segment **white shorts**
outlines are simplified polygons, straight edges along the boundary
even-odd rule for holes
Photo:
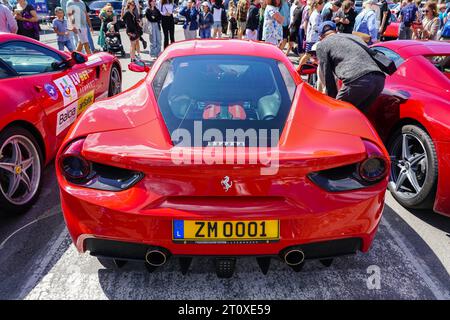
[[[253,30],[247,29],[246,30],[246,31],[245,35],[248,40],[251,40],[256,41],[257,39],[257,30],[251,31]]]
[[[87,27],[83,27],[85,28],[78,29],[78,34],[77,34],[80,42],[83,44],[88,43],[88,34],[87,36],[88,29]]]

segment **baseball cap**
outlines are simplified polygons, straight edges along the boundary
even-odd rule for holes
[[[208,6],[209,8],[209,3],[207,1],[203,1],[205,2],[202,2],[201,6]]]
[[[336,25],[334,22],[330,21],[325,21],[320,24],[318,29],[319,35],[319,36],[323,36],[326,32],[331,31],[335,31],[336,29]]]

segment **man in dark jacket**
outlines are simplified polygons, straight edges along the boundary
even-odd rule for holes
[[[319,62],[319,74],[321,81],[325,86],[328,96],[351,103],[363,112],[367,112],[368,108],[380,94],[384,87],[385,79],[385,75],[380,69],[376,63],[366,50],[362,46],[366,46],[365,42],[357,36],[350,34],[336,34],[336,25],[330,21],[326,21],[321,24],[318,29],[321,40],[317,45],[316,51]],[[336,78],[342,81],[343,85],[338,92],[336,83]]]
[[[256,5],[256,0],[251,0],[250,6],[248,10],[247,18],[246,23],[246,37],[247,39],[256,41],[257,39],[258,33],[257,35],[258,30],[259,18],[259,9]]]

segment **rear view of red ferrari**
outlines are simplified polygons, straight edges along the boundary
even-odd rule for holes
[[[62,208],[69,231],[78,250],[98,257],[102,263],[119,266],[128,260],[145,260],[150,271],[162,266],[170,256],[179,258],[182,273],[187,273],[193,256],[212,256],[215,260],[218,277],[229,277],[233,274],[236,257],[255,256],[263,272],[267,273],[272,257],[280,258],[298,272],[307,259],[318,259],[328,266],[334,257],[369,250],[381,218],[390,165],[388,156],[381,141],[364,116],[351,105],[330,99],[304,84],[290,62],[277,48],[266,44],[229,40],[197,40],[173,44],[160,56],[151,69],[135,64],[130,66],[131,70],[148,72],[147,77],[131,89],[111,99],[97,102],[78,119],[65,140],[57,156],[57,175],[61,193]]]

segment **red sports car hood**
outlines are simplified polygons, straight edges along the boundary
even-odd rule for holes
[[[144,84],[117,98],[99,103],[84,115],[84,123],[77,123],[76,136],[87,136],[83,149],[83,154],[88,160],[146,172],[180,165],[173,161],[173,146],[161,115],[147,103],[156,103]],[[318,93],[307,85],[301,84],[297,89],[292,108],[279,141],[279,147],[275,149],[281,166],[303,168],[307,171],[322,169],[361,161],[365,156],[365,148],[360,138],[371,140],[381,147],[381,142],[365,117],[351,105],[334,100]],[[208,166],[213,170],[223,167],[236,167],[235,164],[227,164],[226,155],[222,154],[223,165]],[[246,157],[250,157],[259,151],[254,148],[245,148]],[[188,148],[193,158],[205,148]],[[186,168],[199,166],[183,164]],[[253,168],[263,166],[255,164]],[[213,155],[216,160],[219,156]]]

